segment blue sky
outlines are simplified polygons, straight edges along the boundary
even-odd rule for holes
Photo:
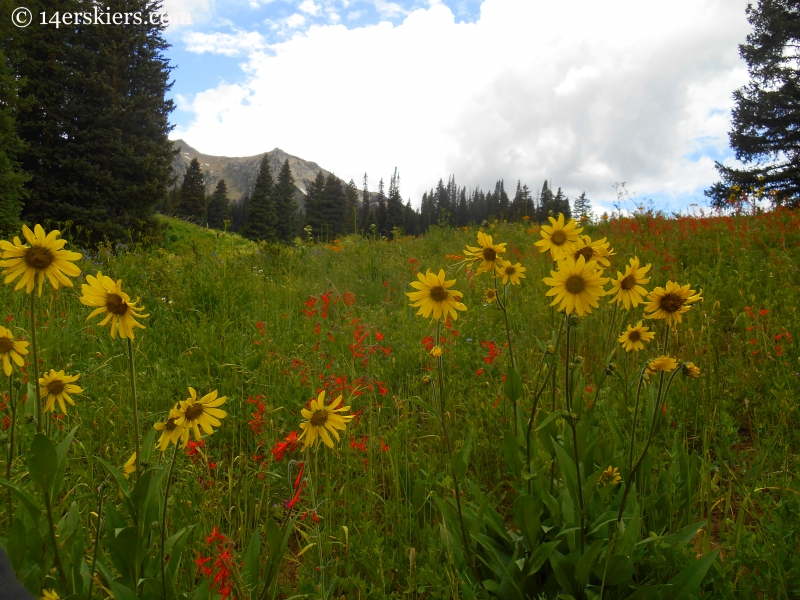
[[[746,0],[568,0],[558,3],[535,0],[165,0],[166,11],[190,13],[192,24],[173,26],[167,31],[174,78],[173,138],[181,137],[203,153],[246,157],[278,147],[359,183],[368,172],[372,188],[399,168],[402,194],[418,206],[422,192],[452,173],[460,185],[490,189],[500,177],[513,189],[518,178],[535,190],[545,178],[574,197],[584,190],[597,208],[611,208],[619,181],[639,200],[651,199],[662,209],[675,211],[706,202],[701,192],[716,180],[714,161],[733,161],[727,138],[732,92],[748,80],[737,48],[750,30],[744,15]]]

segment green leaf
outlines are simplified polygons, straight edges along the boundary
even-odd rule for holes
[[[522,466],[519,454],[519,444],[515,435],[509,430],[505,430],[503,434],[503,452],[504,460],[511,474],[519,481],[521,476]]]
[[[708,524],[704,521],[699,521],[683,528],[676,533],[663,537],[660,541],[675,547],[684,547],[694,538],[698,531]]]
[[[69,432],[59,444],[56,449],[58,466],[55,478],[52,496],[55,501],[58,497],[65,481],[65,472],[68,453],[78,426],[76,426]]]
[[[28,382],[27,386],[27,390],[25,398],[24,412],[28,415],[30,415],[36,418],[36,400],[38,397],[38,391],[32,382]]]
[[[632,579],[634,572],[633,566],[629,557],[619,554],[613,554],[603,561],[594,565],[592,572],[608,586],[612,586],[624,584]]]
[[[574,567],[567,557],[562,554],[557,550],[553,550],[549,557],[549,560],[557,580],[564,591],[574,596],[575,592],[573,585],[575,578]]]
[[[58,467],[58,462],[56,449],[49,437],[43,433],[36,433],[31,443],[28,453],[28,468],[31,478],[48,498],[52,499],[52,490]]]
[[[138,559],[139,538],[135,527],[127,527],[109,534],[108,541],[111,557],[114,565],[123,577],[127,583],[134,584],[136,570],[135,566]]]
[[[512,402],[516,402],[523,395],[523,386],[521,378],[518,372],[509,364],[506,370],[506,379],[503,385],[505,394]]]
[[[578,583],[581,588],[585,587],[590,573],[595,564],[596,560],[602,551],[606,540],[601,539],[595,541],[584,553],[579,559],[575,567],[575,576]]]
[[[458,478],[463,480],[468,468],[472,447],[474,435],[471,430],[459,451],[454,452],[451,458],[451,466],[455,474]]]
[[[556,410],[541,421],[536,428],[537,432],[541,430],[550,424],[554,420],[562,415],[562,410]]]
[[[550,542],[540,544],[534,552],[530,556],[526,573],[526,577],[532,575],[539,571],[555,549],[561,542],[557,540]]]
[[[528,551],[533,551],[538,543],[542,533],[540,519],[543,508],[541,500],[537,501],[532,497],[528,495],[520,495],[514,502],[513,509],[514,521],[517,526],[526,539],[528,547]]]
[[[129,483],[120,469],[117,468],[104,460],[98,456],[93,457],[99,462],[114,479],[117,483],[124,500],[126,500],[126,506],[131,514],[131,518],[134,518],[134,511],[128,491],[129,489]]]
[[[697,560],[691,563],[682,571],[668,582],[671,587],[669,591],[670,600],[680,600],[698,592],[701,584],[707,572],[719,554],[719,549],[716,549]]]
[[[129,588],[115,581],[110,581],[110,588],[113,594],[115,600],[138,600],[137,595]]]
[[[279,554],[281,545],[281,534],[280,529],[277,524],[273,519],[267,519],[266,534],[270,557],[276,556]]]
[[[576,508],[579,506],[580,499],[579,499],[575,464],[560,444],[554,438],[552,442],[560,469],[570,495]]]
[[[252,590],[258,590],[260,568],[260,555],[261,541],[259,533],[257,529],[252,535],[249,543],[245,551],[242,578],[245,586]]]
[[[29,513],[33,519],[37,524],[42,512],[42,508],[34,496],[16,484],[4,479],[0,479],[0,485],[9,488],[20,501]]]
[[[152,451],[155,446],[155,438],[158,431],[152,427],[142,442],[140,450],[141,452],[140,463],[143,469],[146,464],[150,462]]]
[[[8,539],[7,546],[8,555],[11,561],[15,572],[19,573],[25,561],[27,553],[27,538],[24,524],[22,518],[15,518],[12,524]]]
[[[629,600],[659,600],[661,591],[669,589],[670,586],[666,584],[659,584],[657,585],[650,585],[638,589],[626,599]]]

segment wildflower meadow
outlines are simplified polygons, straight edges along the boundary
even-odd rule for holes
[[[479,227],[435,228],[422,237],[349,236],[327,242],[297,239],[291,246],[265,244],[165,218],[166,242],[139,246],[81,244],[80,232],[52,222],[37,225],[0,244],[2,274],[0,422],[0,538],[18,578],[37,599],[206,600],[444,598],[557,599],[797,598],[800,594],[800,484],[796,479],[800,385],[800,215],[788,210],[728,216],[672,217],[647,213],[580,223],[556,214],[544,224],[492,222]]]

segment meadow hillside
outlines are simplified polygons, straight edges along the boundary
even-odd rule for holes
[[[482,230],[507,246],[504,256],[527,268],[520,285],[498,286],[508,314],[485,298],[493,279],[465,258],[465,246],[476,246],[478,228],[432,229],[424,237],[383,240],[353,236],[326,243],[268,246],[168,218],[164,247],[102,246],[84,250],[74,288],[46,289],[37,303],[40,369],[81,374],[68,414],[56,413],[50,435],[56,445],[77,426],[60,488],[52,498],[67,584],[59,577],[44,520],[37,522],[22,493],[40,494],[31,446],[37,436],[31,394],[20,402],[13,428],[9,401],[4,403],[4,449],[13,437],[13,522],[3,508],[0,533],[19,575],[35,595],[54,588],[64,598],[93,596],[122,598],[448,598],[627,597],[792,598],[800,595],[798,435],[800,384],[800,214],[778,211],[755,215],[670,218],[648,215],[585,224],[584,234],[607,239],[614,251],[605,276],[616,277],[633,256],[650,265],[648,291],[671,280],[703,294],[664,339],[664,320],[644,320],[657,336],[643,352],[625,352],[615,338],[643,318],[642,306],[615,312],[606,297],[593,312],[568,324],[566,341],[562,314],[550,307],[545,282],[555,264],[533,244],[541,238],[539,226],[492,222]],[[134,451],[128,345],[108,332],[79,300],[81,283],[99,271],[112,278],[149,313],[133,340],[143,464],[159,476],[145,501],[101,461],[121,469]],[[189,385],[202,395],[218,389],[227,415],[211,435],[178,451],[167,497],[167,531],[161,532],[164,486],[173,451],[153,449],[152,425],[166,421],[175,401],[187,399]],[[341,394],[352,418],[332,450],[323,445],[304,451],[286,438],[299,429],[302,409],[324,389],[327,402]],[[406,294],[425,270],[445,269],[467,310],[440,326],[416,315]],[[30,341],[29,297],[7,285],[1,289],[3,325]],[[645,382],[641,368],[667,340],[670,355],[699,367],[699,377],[659,373]],[[173,588],[160,592],[159,537],[169,535],[166,559]],[[629,503],[625,506],[632,456],[644,451]],[[446,408],[438,402],[439,361],[432,348],[440,347]],[[281,557],[276,525],[286,534],[286,552],[276,566],[266,556]],[[532,438],[527,428],[534,402],[538,403]],[[509,366],[509,338],[521,386]],[[461,510],[470,542],[466,551],[460,527]],[[29,388],[16,384],[17,400]],[[103,527],[95,555],[98,523]]]

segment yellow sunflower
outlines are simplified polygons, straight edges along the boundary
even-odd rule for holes
[[[134,452],[128,460],[122,467],[122,472],[126,479],[129,479],[129,475],[134,472],[135,472],[136,468],[135,464],[136,458],[136,452]]]
[[[11,360],[20,367],[24,366],[24,361],[20,355],[28,355],[27,346],[30,344],[26,341],[15,341],[12,332],[4,327],[0,326],[0,357],[2,357],[3,369],[6,376],[10,376],[12,372]]]
[[[36,224],[33,232],[23,224],[23,234],[30,246],[24,246],[17,235],[11,243],[5,240],[0,241],[0,259],[0,267],[5,267],[2,273],[5,277],[4,283],[8,284],[21,276],[20,280],[15,287],[15,291],[24,287],[27,294],[31,293],[38,279],[38,292],[41,297],[44,278],[47,277],[54,289],[58,289],[61,285],[72,288],[73,283],[67,276],[74,277],[80,275],[80,269],[70,261],[80,260],[82,255],[73,251],[62,250],[67,240],[57,239],[61,232],[54,230],[46,235],[41,225]]]
[[[593,242],[589,235],[582,235],[573,245],[570,255],[576,260],[580,256],[584,256],[586,261],[595,260],[598,264],[604,268],[610,266],[610,261],[607,259],[615,253],[604,237]]]
[[[442,356],[443,352],[443,351],[442,347],[437,345],[438,346],[433,346],[430,351],[430,355],[436,358]]]
[[[582,255],[577,261],[568,256],[558,263],[558,271],[551,271],[551,277],[543,279],[543,282],[552,288],[545,295],[550,296],[556,296],[550,306],[560,303],[558,310],[564,310],[569,316],[573,311],[580,316],[584,316],[599,305],[597,299],[606,294],[602,287],[608,282],[608,278],[604,278],[595,261],[586,262]]]
[[[477,237],[479,246],[475,247],[467,246],[464,252],[466,256],[470,256],[476,262],[481,262],[476,274],[480,274],[484,272],[492,272],[499,265],[502,260],[500,254],[506,251],[506,243],[494,244],[491,236],[479,231]]]
[[[80,379],[80,374],[70,376],[65,374],[64,370],[58,371],[51,369],[49,373],[45,373],[39,380],[40,390],[40,398],[45,399],[46,404],[43,411],[55,411],[55,403],[57,400],[62,413],[67,414],[65,401],[75,407],[75,403],[69,395],[82,393],[83,389],[73,383]]]
[[[194,435],[197,442],[202,439],[200,428],[208,435],[215,433],[213,427],[218,427],[222,424],[219,419],[225,418],[228,414],[217,407],[225,403],[227,397],[217,397],[218,393],[216,389],[198,400],[196,391],[191,387],[189,387],[190,398],[179,402],[178,417],[174,422],[177,428],[181,428],[182,445],[186,447],[189,437],[190,429],[194,431]]]
[[[183,432],[183,428],[177,426],[177,420],[181,417],[180,406],[179,402],[170,412],[165,422],[158,422],[153,425],[155,429],[162,432],[156,444],[163,454],[167,450],[170,443],[177,444]]]
[[[611,281],[612,287],[608,294],[615,294],[609,302],[615,302],[623,305],[626,310],[637,306],[644,301],[643,297],[648,291],[641,286],[649,282],[650,278],[645,276],[651,267],[650,263],[641,268],[638,257],[632,257],[629,262],[624,274],[617,270],[617,278]]]
[[[347,423],[352,419],[353,415],[342,415],[337,413],[351,410],[349,406],[338,407],[342,402],[342,395],[338,396],[330,405],[325,406],[325,389],[318,396],[316,400],[312,400],[308,410],[304,408],[300,412],[306,420],[299,425],[303,432],[297,440],[301,439],[308,434],[303,441],[304,449],[315,446],[319,438],[330,448],[335,447],[331,435],[338,442],[340,438],[337,430],[344,431]]]
[[[649,302],[645,305],[646,318],[651,319],[665,319],[668,327],[682,322],[682,315],[690,310],[692,304],[702,299],[702,290],[698,293],[691,289],[689,284],[681,286],[674,282],[668,281],[665,288],[657,287],[648,295]]]
[[[488,304],[492,304],[496,302],[497,298],[497,290],[494,288],[487,288],[485,292],[485,302]]]
[[[642,325],[642,321],[640,321],[634,326],[628,325],[626,331],[618,338],[618,342],[621,343],[626,352],[636,351],[637,352],[644,349],[644,342],[651,342],[655,335],[655,332],[651,332],[648,327]]]
[[[409,284],[419,291],[406,293],[411,301],[411,306],[419,309],[416,314],[427,318],[432,315],[435,320],[451,315],[455,321],[457,317],[457,310],[466,311],[466,306],[459,300],[464,296],[461,292],[450,289],[455,284],[456,280],[445,281],[445,272],[442,268],[437,275],[432,273],[429,268],[425,274],[417,273],[419,281],[414,281]]]
[[[543,239],[534,243],[539,247],[539,251],[543,253],[550,250],[551,258],[555,261],[568,256],[574,244],[579,241],[579,234],[583,229],[578,227],[574,220],[570,219],[565,225],[564,219],[564,215],[560,213],[557,220],[552,217],[548,217],[552,225],[542,225],[540,233]]]
[[[60,600],[60,596],[54,589],[48,590],[42,590],[43,595],[41,600]]]
[[[699,378],[701,371],[692,361],[687,361],[681,364],[682,370],[682,374],[687,377],[692,378]]]
[[[663,355],[647,363],[645,370],[645,378],[649,379],[650,376],[659,372],[671,372],[677,368],[678,364],[675,358]]]
[[[498,277],[502,277],[502,281],[503,285],[507,284],[509,281],[514,285],[520,285],[520,278],[525,278],[524,272],[527,271],[525,267],[521,266],[521,263],[512,264],[511,261],[501,260],[496,269],[496,273]]]
[[[137,306],[139,299],[132,302],[130,298],[121,288],[121,279],[116,282],[98,271],[97,276],[87,275],[87,284],[82,284],[82,295],[79,299],[84,305],[97,308],[88,315],[87,321],[97,315],[106,313],[106,317],[98,324],[103,327],[110,322],[112,339],[115,339],[118,331],[121,338],[134,339],[134,331],[136,327],[144,329],[145,327],[136,321],[135,318],[146,318],[150,314],[140,314],[145,308]]]
[[[620,484],[622,480],[621,475],[617,467],[609,466],[602,474],[598,480],[598,484],[602,486],[611,485],[615,485]]]

